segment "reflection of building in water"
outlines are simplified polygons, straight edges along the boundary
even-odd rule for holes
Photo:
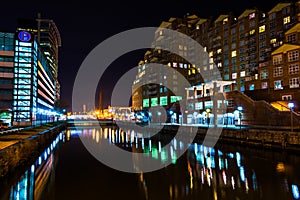
[[[60,135],[53,141],[49,147],[44,150],[44,151],[39,157],[31,166],[29,170],[27,170],[17,183],[11,189],[9,200],[14,200],[20,200],[18,199],[27,200],[42,199],[44,191],[51,187],[50,183],[54,184],[56,182],[52,179],[55,179],[55,170],[54,172],[56,162],[54,156],[52,152],[55,148],[59,141],[64,140],[64,136],[61,132]],[[52,181],[49,181],[50,178]]]

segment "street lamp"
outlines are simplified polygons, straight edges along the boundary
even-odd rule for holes
[[[291,118],[291,132],[293,132],[293,112],[292,114],[293,109],[295,106],[296,105],[292,102],[288,103],[288,106],[290,109],[291,116],[290,114]]]
[[[240,130],[241,128],[241,123],[242,115],[243,107],[242,106],[238,106],[237,109],[239,112],[239,116],[240,126]]]

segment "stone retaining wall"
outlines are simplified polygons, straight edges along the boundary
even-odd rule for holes
[[[53,139],[55,139],[58,134],[59,133],[66,128],[66,124],[64,123],[44,131],[30,137],[24,140],[20,140],[19,142],[4,149],[0,150],[0,177],[6,176],[18,169],[21,169],[22,167],[34,162],[41,152],[51,143]]]

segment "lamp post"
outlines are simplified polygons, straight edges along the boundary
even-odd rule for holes
[[[242,115],[243,107],[242,106],[238,106],[237,108],[239,112],[239,118],[240,128],[241,130],[241,125]]]
[[[291,116],[290,114],[291,120],[291,132],[293,132],[293,109],[295,105],[293,102],[289,102],[291,103],[288,103],[288,106],[290,109]]]

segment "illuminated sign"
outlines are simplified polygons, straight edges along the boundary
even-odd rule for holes
[[[20,41],[27,42],[31,40],[31,34],[29,32],[25,31],[21,31],[20,33],[19,31],[18,37]]]
[[[182,97],[180,96],[171,96],[171,103],[172,103],[182,100]]]

